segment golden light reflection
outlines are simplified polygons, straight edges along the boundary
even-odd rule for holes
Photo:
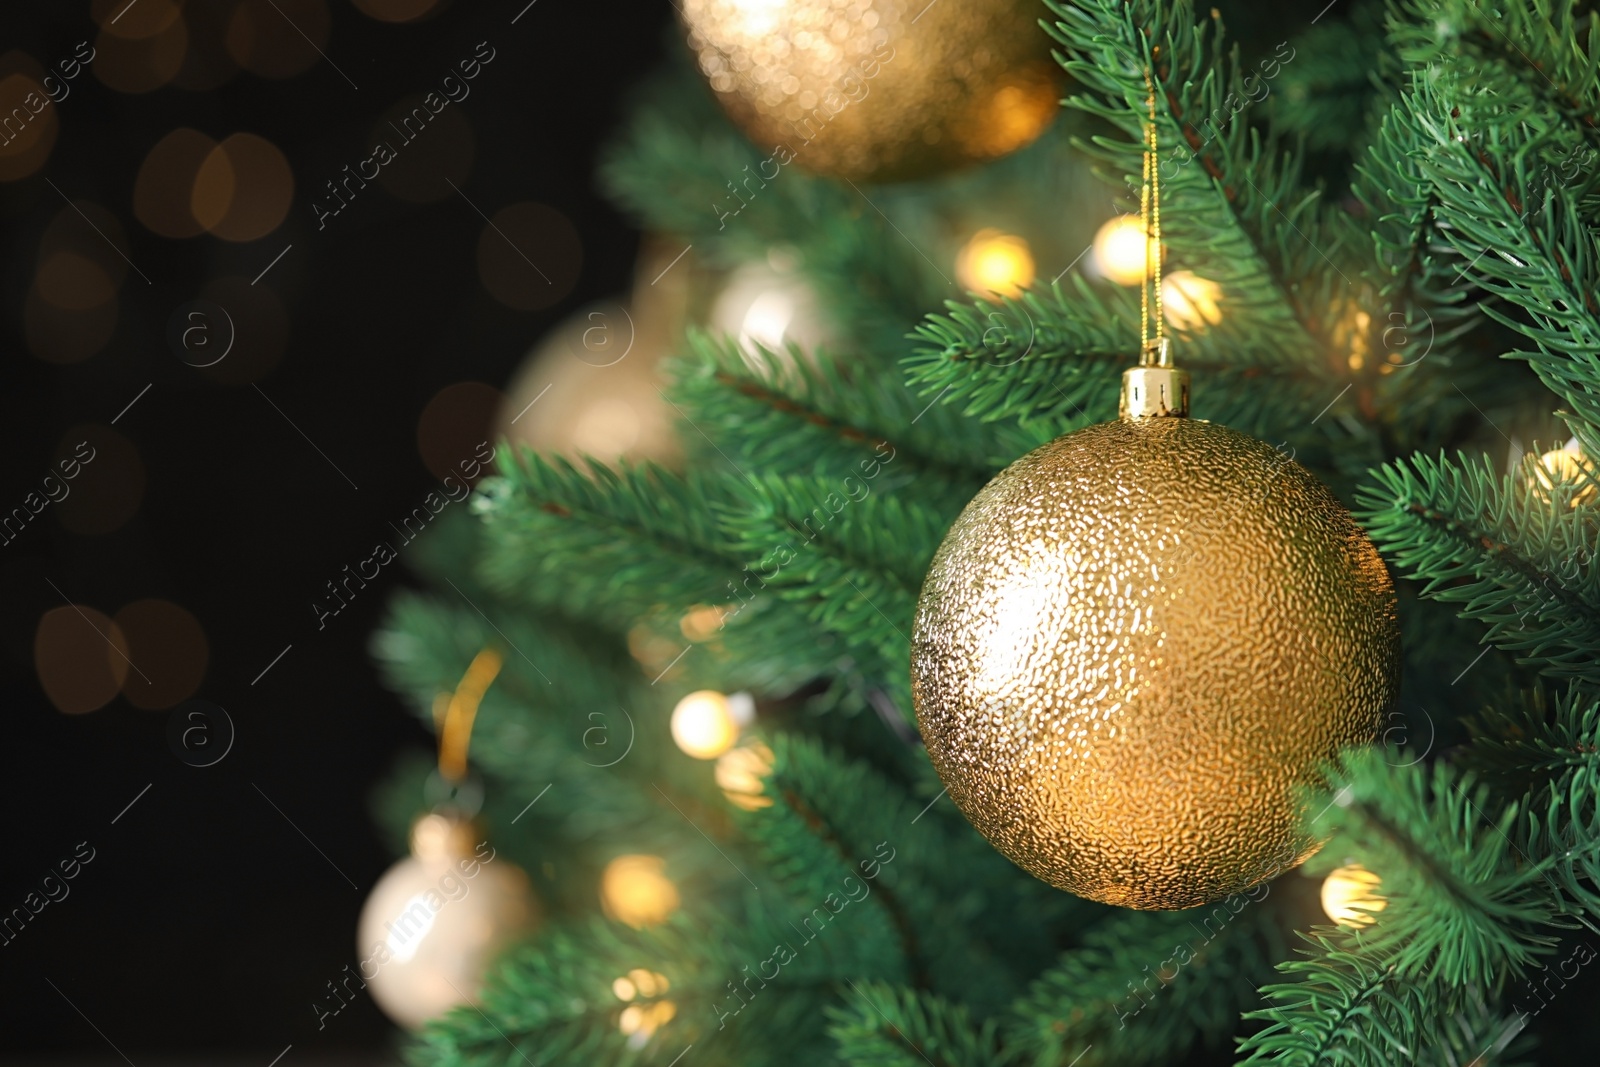
[[[115,697],[130,669],[128,643],[116,624],[101,612],[85,605],[66,605],[45,611],[38,624],[34,642],[34,659],[39,681],[52,705],[65,714],[81,714],[101,708]]]
[[[275,230],[284,221],[293,198],[294,178],[285,155],[269,141],[251,133],[234,133],[212,148],[196,172],[190,199],[190,212],[197,222],[216,236],[234,242],[251,242]]]
[[[194,615],[177,604],[162,599],[145,599],[126,605],[117,612],[113,622],[125,636],[129,649],[129,658],[140,666],[140,672],[130,672],[121,684],[124,695],[135,708],[161,710],[173,707],[197,693],[204,678],[209,658],[209,645],[203,629]]]
[[[1186,270],[1179,270],[1166,275],[1163,279],[1162,289],[1163,305],[1167,322],[1175,328],[1191,330],[1220,323],[1222,315],[1220,304],[1222,291],[1218,284]]]
[[[637,929],[662,923],[681,905],[677,887],[665,873],[665,860],[652,855],[630,854],[616,857],[606,865],[601,877],[600,894],[602,909],[608,917]]]
[[[191,237],[204,232],[204,225],[195,217],[194,206],[196,179],[201,169],[217,146],[211,138],[195,129],[184,127],[170,131],[150,149],[142,162],[134,183],[133,204],[135,217],[152,232],[172,239]],[[220,192],[209,187],[201,198],[209,211]]]
[[[1565,499],[1569,508],[1578,508],[1593,503],[1600,491],[1600,472],[1582,453],[1575,438],[1566,447],[1545,452],[1531,462],[1527,483],[1538,499],[1546,503]]]
[[[1377,875],[1356,863],[1338,868],[1326,876],[1321,891],[1321,901],[1324,912],[1336,924],[1350,928],[1369,926],[1375,922],[1375,914],[1387,907],[1387,900],[1379,892],[1381,881]]]
[[[987,227],[975,234],[962,249],[956,261],[957,279],[966,289],[981,293],[995,293],[1007,297],[1017,297],[1035,278],[1035,263],[1029,245],[1024,238]]]
[[[1100,275],[1119,285],[1134,286],[1141,284],[1144,278],[1146,263],[1146,232],[1138,215],[1127,214],[1110,219],[1099,228],[1093,241],[1091,257],[1094,265]]]
[[[258,76],[271,79],[286,79],[307,71],[319,61],[328,41],[330,17],[324,0],[241,0],[230,19],[225,36],[226,53],[241,67]]]
[[[749,716],[737,713],[735,699],[713,690],[701,690],[686,695],[676,705],[671,715],[670,730],[676,746],[687,755],[697,759],[708,760],[721,756],[737,742],[742,721],[748,721]],[[746,710],[751,701],[747,694],[735,694],[735,698],[744,697],[736,703],[739,710]]]
[[[30,57],[15,51],[5,55],[0,64],[0,181],[13,181],[35,173],[48,158],[54,146],[58,131],[56,108],[43,86],[42,71]]]
[[[765,794],[765,780],[772,770],[775,756],[770,747],[758,740],[731,750],[717,760],[714,773],[714,779],[728,801],[735,806],[748,811],[758,810],[773,805],[773,799]]]

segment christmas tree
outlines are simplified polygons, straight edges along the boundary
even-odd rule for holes
[[[809,175],[738,132],[687,61],[652,81],[602,175],[619,203],[710,262],[731,265],[787,249],[837,328],[829,346],[770,350],[710,331],[684,337],[664,389],[681,427],[682,467],[577,463],[503,449],[470,523],[444,524],[413,560],[435,591],[400,598],[374,645],[390,679],[427,719],[481,648],[497,648],[505,665],[483,699],[472,740],[490,839],[533,875],[546,917],[536,934],[507,951],[477,999],[426,1027],[407,1052],[415,1065],[596,1064],[1118,1065],[1207,1062],[1362,1065],[1527,1063],[1547,1035],[1539,1017],[1594,954],[1585,941],[1600,908],[1600,591],[1593,455],[1600,454],[1599,41],[1592,13],[1575,3],[1405,0],[1317,17],[1299,35],[1246,51],[1225,44],[1221,19],[1182,0],[1054,0],[1037,11],[1068,79],[1065,113],[1036,144],[964,173],[883,186]],[[1162,187],[1166,266],[1215,283],[1215,307],[1175,326],[1174,350],[1194,376],[1193,414],[1278,444],[1351,506],[1398,580],[1404,687],[1375,744],[1338,753],[1302,802],[1322,851],[1304,867],[1198,910],[1138,912],[1078,899],[1032,878],[997,853],[947,800],[916,733],[909,669],[914,607],[934,552],[966,502],[999,470],[1047,440],[1117,416],[1119,380],[1139,352],[1137,296],[1076,269],[1012,295],[954,295],[935,256],[961,206],[1017,197],[1050,205],[1028,237],[1038,248],[1088,213],[1058,195],[1089,160],[1125,210],[1136,208],[1152,101]],[[722,736],[692,760],[668,736],[674,706],[698,690],[753,697],[754,722],[739,724],[722,696],[696,698]],[[1334,870],[1369,895],[1333,926],[1315,905],[1319,880]],[[598,891],[630,854],[661,860],[630,902]],[[417,806],[396,787],[397,830]]]

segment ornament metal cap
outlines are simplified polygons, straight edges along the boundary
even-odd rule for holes
[[[1188,413],[1190,377],[1187,371],[1172,366],[1167,339],[1161,338],[1150,343],[1146,349],[1140,366],[1126,370],[1123,375],[1119,409],[1120,416],[1125,419],[1157,417],[1186,417]]]

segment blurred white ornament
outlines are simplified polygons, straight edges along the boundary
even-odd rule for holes
[[[689,693],[677,703],[672,714],[670,726],[674,741],[685,754],[697,759],[708,760],[717,758],[732,748],[738,739],[741,728],[754,720],[755,704],[750,694],[744,692],[726,695],[710,689]]]
[[[663,396],[659,365],[680,336],[686,316],[694,264],[673,243],[647,238],[636,266],[634,291],[628,299],[594,304],[580,310],[545,336],[533,349],[506,389],[506,399],[496,422],[496,434],[545,454],[588,455],[606,462],[649,459],[671,465],[682,456],[674,428],[677,416]]]
[[[777,354],[779,367],[791,366],[785,346],[795,344],[808,354],[820,346],[832,345],[837,336],[823,313],[814,289],[798,270],[792,257],[776,250],[768,255],[766,262],[751,262],[740,266],[731,275],[713,304],[708,323],[713,331],[737,339],[753,369],[761,367],[755,351],[758,345]]]
[[[661,395],[657,364],[668,348],[668,337],[619,301],[590,305],[563,323],[537,345],[506,390],[506,399],[497,420],[496,434],[545,454],[588,455],[609,463],[624,458],[672,462],[680,453],[673,431],[673,412]]]
[[[474,1001],[490,962],[514,937],[535,927],[539,909],[526,874],[508,860],[498,858],[487,842],[477,842],[473,822],[458,816],[435,813],[418,818],[411,833],[411,856],[396,863],[380,879],[366,901],[359,922],[360,973],[379,1006],[399,1025],[414,1029],[459,1004]]]

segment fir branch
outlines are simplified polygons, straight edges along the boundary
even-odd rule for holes
[[[1253,91],[1237,59],[1222,49],[1220,21],[1214,19],[1215,32],[1196,22],[1191,1],[1048,0],[1059,19],[1049,28],[1067,52],[1061,62],[1082,89],[1067,104],[1105,119],[1126,134],[1124,142],[1100,138],[1085,147],[1129,177],[1141,173],[1144,124],[1149,113],[1146,71],[1156,86],[1158,135],[1170,156],[1162,160],[1163,236],[1175,264],[1191,264],[1221,286],[1227,315],[1238,317],[1245,331],[1279,339],[1279,360],[1314,374],[1327,373],[1319,356],[1331,330],[1325,314],[1345,277],[1344,254],[1317,215],[1316,195],[1298,187],[1299,157],[1249,124]]]
[[[1430,139],[1434,150],[1418,157],[1439,199],[1438,213],[1457,252],[1466,257],[1478,283],[1525,314],[1512,316],[1488,306],[1484,312],[1533,341],[1536,349],[1507,355],[1529,361],[1541,380],[1570,406],[1569,424],[1589,449],[1600,454],[1600,306],[1594,293],[1600,286],[1600,259],[1593,234],[1584,224],[1571,192],[1559,184],[1547,184],[1541,173],[1550,135],[1528,131],[1492,97],[1448,98],[1439,87],[1419,78],[1404,99],[1414,125]]]
[[[1277,941],[1276,921],[1261,902],[1271,887],[1263,886],[1204,908],[1177,912],[1117,912],[1033,983],[1025,997],[1016,1002],[1003,1025],[1002,1036],[1015,1061],[1054,1066],[1074,1063],[1087,1067],[1154,1064],[1174,1059],[1197,1043],[1216,1044],[1233,1029],[1240,1007],[1253,996],[1255,986],[1269,976]]]
[[[924,1063],[937,1067],[1000,1067],[1005,1061],[992,1019],[976,1024],[965,1007],[924,991],[894,987],[884,983],[851,983],[845,1006],[829,1008],[830,1034],[836,1042],[841,1060],[852,1067],[921,1067]]]
[[[763,790],[776,804],[741,815],[740,822],[772,871],[790,887],[791,895],[820,907],[867,888],[865,898],[895,933],[891,956],[901,961],[910,984],[981,1006],[996,1007],[1012,994],[1017,963],[1039,957],[1045,946],[1017,922],[1042,924],[1060,916],[1061,902],[1005,861],[964,825],[954,827],[927,812],[930,807],[857,762],[847,761],[809,738],[787,734],[773,738],[774,763]]]
[[[1381,468],[1360,492],[1358,514],[1376,543],[1407,576],[1425,580],[1424,596],[1461,605],[1460,614],[1487,624],[1485,639],[1548,676],[1600,681],[1600,572],[1594,565],[1591,509],[1571,506],[1576,489],[1556,487],[1554,504],[1509,477],[1498,478],[1486,458],[1479,462],[1418,457]]]
[[[691,332],[687,358],[674,363],[673,399],[694,414],[695,425],[741,468],[779,474],[847,476],[892,463],[888,484],[899,486],[915,480],[931,483],[918,490],[959,506],[999,468],[1036,443],[1006,428],[990,426],[926,404],[891,375],[868,373],[820,354],[812,357],[793,349],[784,354]]]
[[[1059,285],[996,302],[979,299],[970,304],[946,303],[947,313],[928,316],[915,332],[922,345],[904,362],[910,383],[926,395],[960,407],[962,414],[987,421],[1015,419],[1030,437],[1040,442],[1115,416],[1122,371],[1135,364],[1138,350],[1136,299],[1129,290],[1096,288],[1075,275],[1069,295]],[[1230,425],[1271,434],[1305,426],[1333,393],[1322,378],[1285,362],[1282,343],[1225,315],[1220,323],[1180,334],[1182,366],[1204,377],[1205,387],[1195,390],[1195,414]]]
[[[1454,989],[1472,984],[1494,988],[1521,974],[1557,940],[1547,931],[1557,911],[1547,878],[1550,861],[1521,851],[1510,837],[1520,815],[1515,805],[1498,811],[1488,803],[1488,789],[1441,763],[1429,770],[1393,750],[1351,749],[1328,779],[1333,799],[1320,798],[1309,828],[1319,835],[1332,833],[1324,866],[1334,857],[1355,856],[1382,878],[1386,906],[1379,921],[1362,933],[1363,944],[1402,980],[1428,979]]]
[[[1240,1041],[1241,1067],[1384,1067],[1400,1062],[1445,1067],[1512,1067],[1520,1061],[1527,1042],[1517,1040],[1522,1025],[1494,1012],[1472,991],[1453,991],[1431,984],[1402,979],[1380,954],[1350,932],[1325,930],[1302,936],[1310,948],[1301,950],[1305,957],[1280,963],[1279,972],[1299,980],[1263,986],[1261,991],[1272,1003],[1268,1008],[1247,1013],[1244,1018],[1264,1021],[1266,1025]]]

